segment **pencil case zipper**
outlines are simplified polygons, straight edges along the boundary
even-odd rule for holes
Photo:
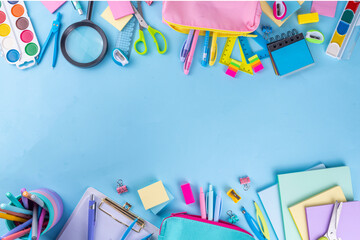
[[[196,27],[192,27],[184,25],[172,23],[168,21],[163,18],[163,21],[167,23],[173,30],[184,33],[188,34],[191,29],[197,30],[201,30],[200,31],[199,35],[205,35],[205,33],[206,31],[210,31],[212,33],[218,33],[218,37],[234,37],[241,36],[252,37],[256,37],[256,35],[250,33],[253,33],[251,32],[239,32],[222,30],[206,28]]]
[[[205,223],[222,227],[227,228],[241,232],[242,232],[249,235],[253,237],[254,236],[245,230],[233,224],[220,220],[218,221],[220,222],[211,221],[206,219],[202,219],[200,216],[187,214],[186,212],[180,212],[178,213],[172,213],[170,217],[165,218],[161,224],[160,229],[160,233],[163,224],[166,219],[175,217],[177,218],[181,218],[196,221]]]

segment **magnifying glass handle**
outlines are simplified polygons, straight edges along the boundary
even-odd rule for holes
[[[87,17],[87,20],[91,20],[93,5],[93,1],[89,1],[88,4],[87,15],[86,19]]]

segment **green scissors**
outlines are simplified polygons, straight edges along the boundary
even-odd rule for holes
[[[153,39],[156,45],[157,49],[157,50],[160,54],[164,54],[167,50],[167,43],[165,38],[163,34],[159,31],[153,28],[147,24],[143,17],[143,14],[141,5],[141,1],[137,1],[138,7],[138,9],[135,8],[133,4],[132,3],[132,7],[134,11],[135,16],[137,19],[139,23],[139,39],[135,42],[134,46],[135,50],[137,53],[142,55],[147,53],[147,46],[144,35],[143,30],[145,28],[148,30]],[[155,36],[157,34],[159,34],[162,38],[164,42],[164,49],[162,50],[161,51],[157,40]],[[138,46],[141,42],[144,46],[144,50],[142,52],[138,50]]]

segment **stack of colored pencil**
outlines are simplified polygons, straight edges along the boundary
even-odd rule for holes
[[[9,192],[5,194],[10,201],[10,204],[0,204],[0,218],[7,219],[5,220],[13,221],[15,227],[7,233],[1,236],[0,240],[11,240],[19,238],[24,236],[28,234],[28,240],[39,240],[41,233],[48,223],[48,218],[49,213],[47,208],[43,201],[37,196],[26,191],[26,189],[21,189],[21,198],[17,199],[14,195]]]

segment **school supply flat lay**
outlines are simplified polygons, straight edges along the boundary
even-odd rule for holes
[[[316,60],[311,53],[308,44],[318,44],[329,43],[325,54],[338,59],[349,59],[360,37],[360,28],[357,23],[360,16],[359,3],[355,1],[348,1],[330,40],[326,39],[321,30],[314,28],[314,24],[321,21],[323,17],[334,17],[338,5],[336,1],[331,2],[313,1],[310,12],[302,9],[305,1],[212,1],[208,2],[198,1],[164,1],[162,11],[162,18],[164,23],[176,31],[187,35],[184,39],[180,49],[180,60],[183,65],[183,70],[186,75],[190,74],[190,69],[194,62],[199,62],[202,67],[212,67],[217,61],[225,65],[224,73],[233,78],[240,78],[243,72],[252,75],[262,73],[269,65],[261,61],[265,58],[269,57],[276,76],[288,76],[315,64]],[[74,66],[85,68],[93,67],[100,63],[108,54],[108,48],[111,47],[110,55],[117,66],[124,67],[131,63],[130,56],[132,47],[139,55],[145,55],[149,48],[156,49],[159,54],[167,53],[168,44],[165,35],[159,29],[152,26],[152,19],[144,19],[142,2],[118,1],[107,1],[108,6],[100,16],[115,28],[113,30],[117,36],[115,46],[109,46],[107,35],[98,24],[91,20],[93,6],[93,2],[89,1],[85,20],[74,23],[61,31],[61,18],[65,13],[61,12],[66,1],[42,1],[43,5],[52,13],[57,12],[49,35],[42,47],[38,41],[24,2],[4,1],[0,7],[0,28],[1,52],[7,62],[15,65],[21,69],[29,68],[42,63],[42,58],[53,34],[55,39],[52,67],[56,66],[59,44],[63,57]],[[274,30],[270,25],[260,25],[262,12],[279,28]],[[82,7],[85,2],[71,1],[74,9],[81,15],[85,12]],[[217,43],[219,37],[227,37],[226,42],[221,52]],[[240,59],[231,56],[234,48],[239,44]],[[258,51],[254,51],[249,43],[254,40],[262,49]],[[289,18],[296,18],[298,26],[284,24]],[[202,47],[197,47],[198,40],[204,37],[204,43]],[[135,31],[139,25],[139,32]],[[62,41],[57,41],[60,36]],[[148,6],[152,5],[149,0]],[[145,29],[149,34],[144,33]]]

